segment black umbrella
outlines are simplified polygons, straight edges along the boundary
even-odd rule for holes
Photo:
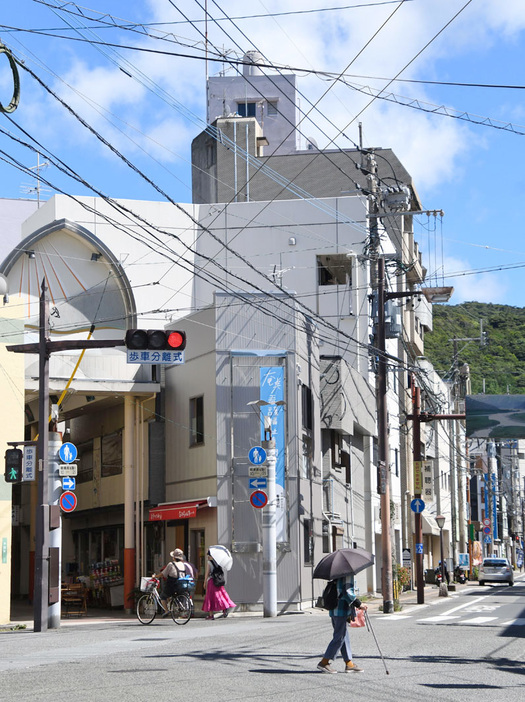
[[[374,564],[374,555],[363,549],[359,548],[343,548],[327,555],[316,566],[313,573],[313,578],[329,580],[356,574]]]

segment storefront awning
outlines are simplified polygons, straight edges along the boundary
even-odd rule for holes
[[[424,534],[430,534],[434,536],[439,536],[440,531],[433,517],[428,516],[428,517],[422,514],[422,528]]]
[[[192,518],[196,516],[198,509],[206,507],[217,507],[217,498],[211,495],[210,497],[189,501],[185,501],[161,504],[156,507],[149,510],[149,520],[154,521],[171,520]]]

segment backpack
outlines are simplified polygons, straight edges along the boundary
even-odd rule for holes
[[[325,609],[332,610],[337,608],[339,600],[339,594],[338,592],[336,580],[332,580],[328,582],[323,591],[322,598],[322,605]]]
[[[211,573],[211,578],[215,587],[219,588],[225,585],[225,579],[224,572],[221,566],[214,564],[214,567]]]

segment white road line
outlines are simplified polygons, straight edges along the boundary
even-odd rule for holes
[[[443,613],[444,615],[448,615],[465,608],[470,607],[475,604],[482,601],[486,601],[486,597],[480,597],[473,600],[467,602]]]
[[[502,623],[502,626],[525,626],[525,618],[518,618],[516,619],[510,620],[506,622]]]
[[[450,615],[442,614],[444,615],[440,615],[423,619],[418,620],[418,622],[440,622],[449,621],[455,619],[459,619],[459,615]]]
[[[471,619],[466,619],[459,622],[459,624],[474,625],[479,625],[494,621],[498,619],[498,617],[476,617]]]

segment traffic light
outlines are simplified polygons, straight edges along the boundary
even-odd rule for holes
[[[153,351],[166,350],[181,351],[185,349],[186,343],[186,332],[178,330],[153,330],[131,329],[126,331],[125,343],[126,347],[131,350],[155,350]]]
[[[22,477],[23,454],[22,450],[15,448],[7,449],[5,453],[5,481],[9,483],[17,483],[22,481]]]

